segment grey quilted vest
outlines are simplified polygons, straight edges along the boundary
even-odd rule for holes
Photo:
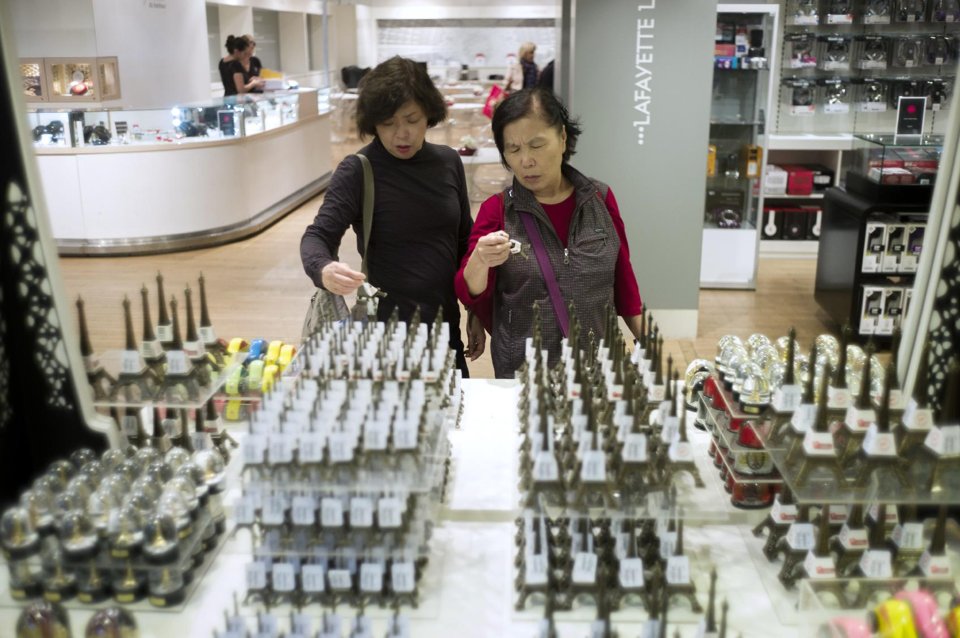
[[[510,257],[497,271],[491,351],[496,378],[512,378],[524,360],[525,340],[532,335],[534,301],[539,301],[543,326],[543,345],[549,352],[549,365],[555,365],[560,353],[561,330],[533,249],[518,211],[531,212],[536,219],[565,303],[574,302],[584,344],[591,328],[599,341],[603,335],[606,306],[614,302],[615,266],[621,243],[605,203],[608,187],[585,176],[569,166],[564,166],[564,174],[574,185],[576,202],[566,249],[562,244],[552,224],[533,194],[515,181],[504,193],[504,228],[511,238],[522,242],[522,253]]]

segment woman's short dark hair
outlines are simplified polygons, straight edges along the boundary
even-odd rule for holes
[[[413,100],[422,108],[426,116],[428,127],[433,127],[446,119],[446,106],[443,96],[431,80],[423,66],[411,60],[395,56],[378,65],[362,77],[358,87],[359,91],[356,115],[358,131],[362,136],[376,136],[376,126],[394,116],[397,110],[406,103]]]
[[[228,35],[225,45],[228,53],[232,54],[239,51],[242,52],[251,44],[246,36],[240,36]]]
[[[561,160],[566,164],[575,152],[577,139],[582,131],[578,120],[570,115],[567,109],[553,92],[542,87],[533,87],[513,93],[495,108],[492,120],[492,128],[495,142],[501,157],[502,164],[509,168],[504,156],[504,129],[508,124],[528,116],[537,115],[549,125],[557,129],[566,131],[566,148]]]

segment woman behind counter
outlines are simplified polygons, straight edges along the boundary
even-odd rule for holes
[[[234,86],[232,95],[256,92],[261,92],[265,81],[259,77],[262,67],[259,58],[254,56],[256,44],[250,35],[238,36],[235,41],[236,49],[233,62],[230,63],[229,68]]]
[[[472,223],[463,164],[456,151],[447,146],[425,142],[426,130],[445,120],[446,108],[443,97],[423,69],[413,61],[394,56],[365,75],[359,86],[356,117],[359,134],[374,137],[372,142],[359,151],[371,160],[375,188],[373,220],[367,262],[370,283],[387,293],[378,305],[378,319],[387,320],[396,306],[401,320],[408,321],[419,306],[422,320],[430,325],[440,307],[450,328],[450,346],[456,351],[458,368],[468,377],[465,356],[477,359],[485,348],[485,335],[478,319],[468,317],[468,346],[465,352],[460,335],[460,310],[452,282],[466,250]],[[358,250],[363,251],[362,222],[363,175],[359,158],[350,155],[338,164],[314,222],[306,229],[300,245],[303,268],[317,286],[343,296],[356,290],[364,282],[364,275],[338,260],[338,251],[342,237],[350,225],[356,231]]]
[[[468,243],[468,251],[455,282],[457,294],[466,307],[491,315],[491,353],[497,378],[511,378],[524,360],[525,339],[533,334],[533,302],[539,302],[543,326],[543,345],[548,349],[550,365],[556,363],[560,352],[561,326],[521,215],[528,215],[539,233],[565,305],[573,300],[584,336],[592,329],[599,340],[604,334],[605,307],[612,303],[637,338],[640,333],[642,303],[631,263],[622,219],[612,191],[602,183],[587,177],[568,164],[581,130],[552,92],[537,87],[512,94],[495,109],[492,124],[494,137],[503,162],[515,174],[512,186],[482,203]],[[520,241],[520,253],[511,255],[510,239]]]

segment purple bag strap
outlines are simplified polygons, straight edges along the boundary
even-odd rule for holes
[[[531,213],[518,212],[530,240],[560,326],[562,337],[567,338],[569,331],[569,319],[566,306],[562,297],[557,279],[547,254],[539,228]]]

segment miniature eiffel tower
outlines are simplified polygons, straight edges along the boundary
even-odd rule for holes
[[[844,600],[844,589],[837,580],[837,574],[835,562],[830,550],[830,526],[829,505],[824,505],[820,512],[820,520],[815,549],[811,550],[799,570],[795,569],[790,573],[785,573],[787,563],[781,573],[780,581],[788,588],[792,588],[797,578],[802,575],[812,582],[817,582],[817,590],[828,590],[835,596],[838,602]]]
[[[810,547],[804,545],[810,540],[807,535],[808,531],[811,536],[813,532],[809,514],[810,506],[801,504],[798,508],[797,518],[791,525],[784,537],[779,540],[776,549],[775,557],[783,554],[784,565],[792,565],[786,572],[790,573],[795,565],[803,561]],[[782,568],[780,574],[784,573]]]
[[[121,369],[116,382],[111,391],[110,398],[114,400],[123,389],[125,398],[135,401],[144,401],[154,396],[159,382],[157,375],[145,362],[135,340],[129,299],[125,296],[122,302],[124,313],[126,340]],[[137,392],[131,392],[135,388]]]
[[[903,467],[903,461],[898,457],[897,452],[898,447],[895,436],[890,430],[890,397],[892,380],[895,376],[894,362],[890,362],[884,382],[883,392],[877,420],[875,436],[866,436],[858,456],[859,464],[856,480],[856,487],[865,488],[871,476],[876,476],[881,472],[888,472],[896,478],[901,488],[910,489],[912,484]]]
[[[533,547],[529,557],[544,561],[543,565],[532,571],[527,569],[526,537],[519,545],[516,564],[519,569],[515,581],[515,586],[518,592],[518,597],[515,607],[517,611],[521,611],[525,608],[527,600],[531,595],[538,594],[546,596],[548,604],[552,604],[552,600],[557,584],[555,579],[550,545],[546,528],[547,522],[543,514],[533,517],[532,524],[532,533]],[[524,538],[523,524],[520,520],[521,528],[518,532],[520,536]],[[542,579],[538,575],[542,573],[546,575]],[[539,577],[534,578],[535,573]]]
[[[856,457],[860,450],[870,424],[876,422],[876,412],[872,406],[871,389],[873,375],[873,356],[875,349],[872,339],[866,346],[866,362],[863,370],[860,390],[852,408],[848,410],[846,415],[835,435],[835,441],[840,451],[840,462],[845,468]]]
[[[838,357],[838,361],[833,371],[833,378],[827,389],[828,397],[827,408],[829,412],[829,419],[834,420],[843,420],[852,398],[847,383],[847,346],[851,338],[852,330],[849,324],[845,324],[841,330]],[[814,366],[813,359],[810,366]]]
[[[942,449],[936,450],[926,444],[925,449],[933,455],[932,471],[926,487],[931,493],[939,496],[951,488],[944,484],[944,476],[948,474],[955,476],[960,468],[960,450],[950,450],[947,445],[943,444]],[[941,408],[938,414],[937,422],[945,426],[954,427],[960,419],[960,360],[954,358],[950,364],[947,373],[941,403]],[[933,437],[933,431],[926,440],[930,441]]]
[[[780,493],[776,495],[774,505],[769,515],[752,530],[755,537],[761,537],[765,529],[768,534],[763,550],[764,555],[771,561],[775,560],[777,553],[777,548],[781,538],[785,536],[791,523],[795,521],[797,516],[797,507],[793,498],[793,493],[785,482]]]
[[[923,525],[918,518],[918,509],[916,504],[907,504],[902,507],[902,514],[898,525],[894,531],[888,545],[893,555],[893,570],[895,574],[906,574],[911,573],[919,567],[919,561],[925,550],[923,539]],[[919,530],[919,537],[910,538],[907,532],[911,528]],[[910,546],[909,542],[915,540],[919,540],[919,546]]]
[[[106,400],[111,394],[115,379],[107,373],[96,357],[91,344],[85,316],[84,303],[79,295],[76,302],[80,334],[80,348],[88,381],[93,391],[94,400]]]
[[[899,441],[898,454],[901,458],[909,460],[915,453],[922,449],[923,444],[933,425],[933,414],[928,401],[929,375],[929,341],[925,341],[920,354],[919,366],[913,388],[912,398],[902,416],[901,421],[894,427]]]
[[[172,338],[170,349],[166,351],[167,365],[167,371],[157,392],[156,398],[168,402],[190,400],[197,401],[200,396],[200,385],[198,381],[196,371],[183,349],[183,345],[180,335],[176,298],[171,298],[172,324]]]
[[[936,520],[929,547],[925,551],[911,574],[923,576],[931,579],[931,584],[926,586],[931,588],[933,579],[942,579],[951,576],[951,559],[946,552],[946,525],[948,506],[941,504],[938,508]],[[947,583],[948,587],[952,586],[953,580],[948,578]]]
[[[149,299],[149,292],[145,285],[140,289],[142,312],[142,336],[140,348],[144,361],[153,371],[158,378],[163,377],[166,360],[165,353],[161,343],[156,335],[150,314]]]
[[[795,373],[796,329],[791,327],[788,336],[788,343],[784,377],[783,382],[780,387],[774,392],[771,403],[767,411],[767,417],[771,422],[770,427],[771,437],[788,424],[791,416],[796,408],[795,404],[802,393],[802,388],[796,384]]]
[[[816,410],[816,404],[814,391],[815,383],[815,363],[817,355],[817,346],[815,341],[811,347],[809,360],[812,362],[810,366],[809,373],[803,388],[800,404],[792,413],[790,419],[782,421],[780,426],[772,430],[769,439],[769,446],[773,448],[780,445],[794,445],[798,439],[802,439],[807,429],[813,423],[806,423],[805,419],[812,422],[811,414]]]
[[[186,311],[186,333],[183,348],[195,370],[198,383],[202,386],[210,385],[213,372],[211,361],[207,357],[204,349],[204,345],[197,333],[194,318],[191,289],[188,285],[184,291]]]
[[[163,349],[168,350],[172,347],[173,341],[173,326],[167,312],[164,289],[164,278],[159,271],[156,276],[157,288],[158,316],[156,329],[157,337]]]
[[[587,429],[580,435],[592,438],[589,449],[578,452],[571,487],[574,491],[573,507],[580,508],[597,505],[597,497],[605,508],[616,507],[616,498],[610,470],[608,457],[600,445],[595,405],[593,401],[592,391],[588,391],[584,400],[585,407],[588,411],[587,418]]]
[[[796,439],[792,444],[786,458],[788,466],[792,465],[791,460],[799,453],[800,463],[794,479],[794,489],[805,486],[808,479],[816,468],[832,475],[836,485],[843,485],[844,481],[841,468],[838,461],[833,439],[828,428],[827,417],[829,412],[826,407],[827,397],[826,389],[830,368],[828,363],[822,378],[815,423],[812,430],[808,430],[803,439]]]
[[[663,484],[672,484],[677,475],[684,472],[688,473],[693,477],[696,487],[703,488],[705,484],[694,461],[694,455],[692,447],[687,437],[687,412],[684,408],[680,417],[678,436],[676,440],[666,445],[666,449],[663,453],[668,457],[664,471]],[[670,412],[672,417],[676,417],[676,402],[671,401]],[[678,375],[675,371],[673,379],[675,381]]]
[[[221,368],[225,366],[226,348],[225,344],[221,341],[217,339],[212,325],[210,320],[205,289],[205,278],[201,272],[198,282],[199,286],[200,306],[199,336],[206,352],[211,353],[215,358],[217,366]]]
[[[862,504],[857,503],[850,506],[848,517],[839,534],[833,537],[830,544],[831,550],[836,556],[836,573],[842,577],[847,577],[854,567],[858,563],[869,544],[868,534],[864,522],[864,509]]]
[[[668,572],[665,579],[668,601],[679,596],[687,599],[690,605],[691,609],[694,613],[702,613],[703,609],[696,597],[696,587],[691,577],[684,583],[670,583],[670,563],[668,558]],[[683,539],[684,531],[684,522],[682,518],[677,522],[677,540],[674,549],[673,557],[684,557]]]
[[[901,581],[878,579],[875,575],[867,573],[863,567],[862,559],[852,569],[851,576],[858,579],[859,587],[853,605],[857,608],[866,608],[879,592],[888,592],[892,595],[896,591],[902,587]],[[864,551],[881,551],[889,555],[886,545],[886,527],[883,522],[886,518],[886,505],[881,502],[878,506],[877,524],[870,530],[868,548]]]

